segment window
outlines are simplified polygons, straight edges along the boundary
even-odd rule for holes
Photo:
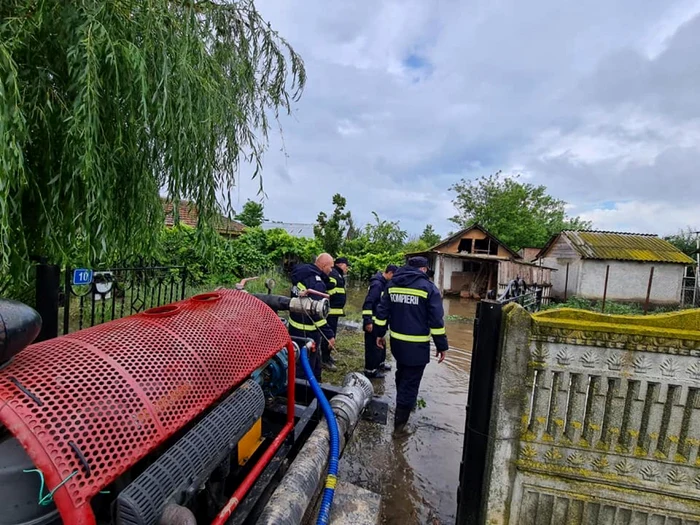
[[[474,245],[474,252],[477,253],[484,253],[488,254],[489,252],[490,243],[488,238],[484,239],[479,239],[475,240]]]
[[[478,239],[474,241],[474,253],[481,254],[498,255],[498,242],[492,242],[490,238],[486,238],[484,239]]]
[[[464,252],[471,253],[472,251],[472,239],[461,239],[458,246],[458,251],[460,252]]]

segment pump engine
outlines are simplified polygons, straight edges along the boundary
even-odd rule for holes
[[[262,487],[293,457],[310,431],[309,422],[319,419],[312,397],[295,395],[295,361],[300,347],[293,343],[277,310],[296,309],[327,316],[328,302],[250,294],[241,290],[219,290],[31,345],[39,330],[40,318],[29,306],[0,299],[0,525],[176,524],[212,522],[226,505],[227,523],[246,523],[257,502],[242,499],[252,487]]]

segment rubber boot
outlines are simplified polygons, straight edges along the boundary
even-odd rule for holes
[[[410,409],[405,409],[407,408],[397,406],[395,411],[394,422],[394,434],[399,435],[403,433],[411,413]]]
[[[322,345],[322,350],[321,354],[322,364],[323,369],[333,371],[337,370],[337,366],[335,365],[335,361],[331,355],[331,350],[325,342]]]

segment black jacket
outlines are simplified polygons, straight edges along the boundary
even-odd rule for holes
[[[293,269],[291,277],[292,282],[291,297],[295,297],[299,296],[300,292],[306,289],[312,289],[323,293],[327,293],[327,287],[328,279],[326,275],[318,269],[317,265],[311,264],[299,264]],[[290,334],[297,336],[305,336],[318,339],[319,332],[329,339],[334,337],[333,331],[325,319],[317,318],[311,318],[307,315],[303,315],[290,313],[289,328]],[[319,296],[309,295],[311,299],[318,300]]]
[[[328,291],[330,295],[330,315],[340,316],[344,315],[344,309],[346,302],[346,283],[344,275],[341,269],[336,266],[334,266],[328,278],[330,285]]]
[[[377,272],[370,280],[368,291],[362,307],[363,327],[373,323],[373,318],[376,314],[376,309],[381,297],[382,293],[386,287],[387,281],[381,272]]]
[[[426,364],[430,361],[430,341],[431,335],[438,351],[447,351],[448,344],[444,323],[444,314],[441,295],[436,287],[423,272],[416,268],[406,266],[399,269],[388,283],[379,303],[374,323],[376,336],[383,337],[389,327],[391,333],[391,350],[398,363],[408,366],[416,366]]]

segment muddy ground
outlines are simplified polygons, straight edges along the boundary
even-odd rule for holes
[[[340,477],[382,495],[382,523],[402,525],[417,524],[441,524],[454,523],[456,508],[456,495],[462,447],[472,341],[473,318],[475,311],[475,302],[457,299],[445,299],[446,323],[450,350],[445,361],[439,365],[434,357],[426,369],[419,396],[419,407],[411,417],[409,435],[393,439],[391,424],[384,426],[361,422],[345,451],[340,465]],[[363,369],[363,336],[360,330],[344,330],[337,335],[338,349],[336,357],[340,369],[334,373],[324,372],[324,382],[340,383],[346,372]],[[394,370],[384,380],[373,380],[375,392],[386,396],[391,403],[390,421],[393,416],[395,393]],[[348,308],[348,319],[350,326],[359,319],[364,290],[350,292]]]

